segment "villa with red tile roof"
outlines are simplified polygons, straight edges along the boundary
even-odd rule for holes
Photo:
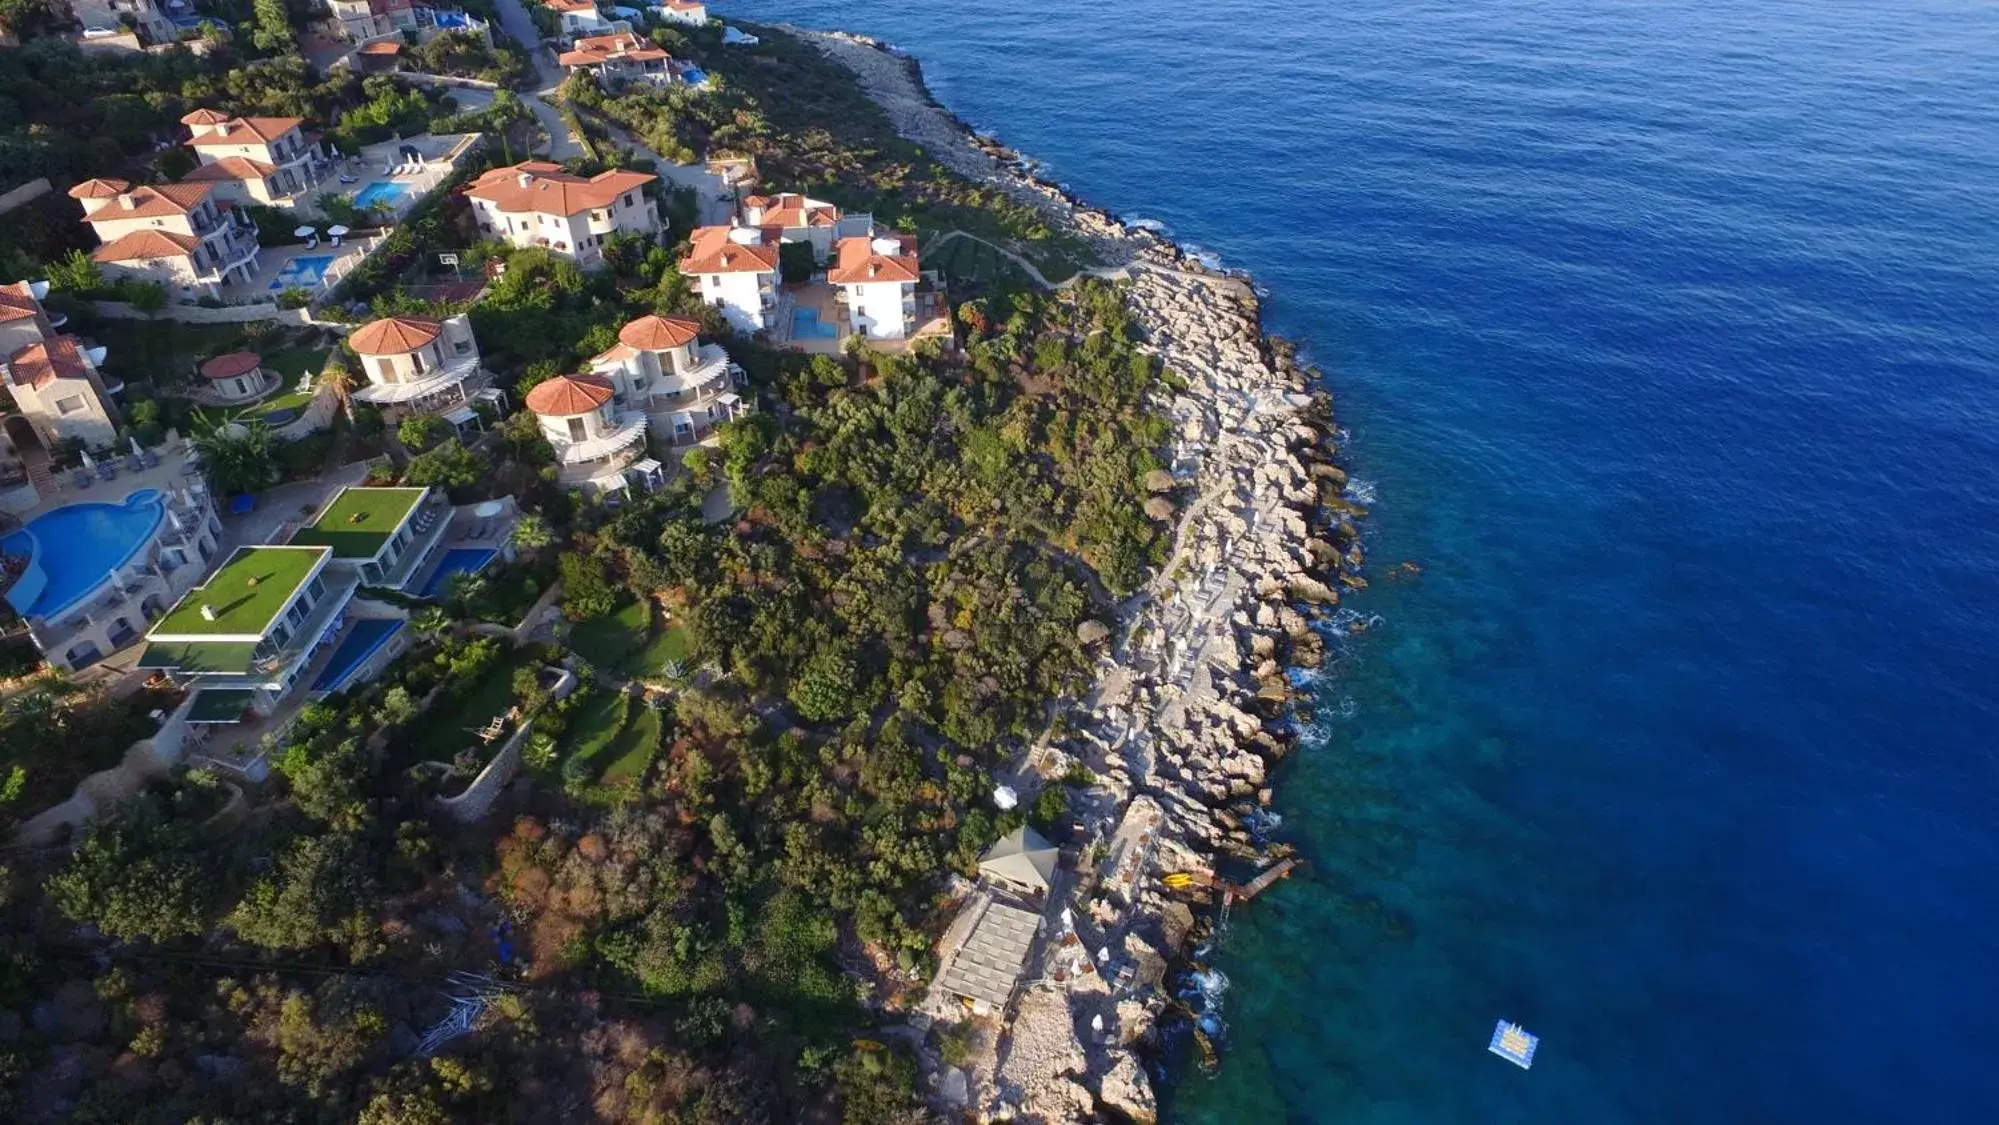
[[[12,396],[19,418],[10,417],[5,423],[8,436],[18,448],[30,440],[47,450],[68,439],[80,440],[88,449],[104,449],[116,440],[117,409],[97,368],[104,355],[103,349],[86,347],[76,336],[60,333],[61,318],[51,317],[39,302],[49,289],[45,282],[22,282],[0,286],[0,382]]]
[[[782,232],[776,227],[714,226],[694,230],[690,254],[678,264],[681,273],[695,281],[702,301],[719,308],[726,319],[738,330],[749,333],[768,328],[778,304],[779,248]]]
[[[705,4],[697,0],[664,0],[664,2],[653,6],[652,10],[667,22],[693,26],[705,26],[709,17]]]
[[[181,118],[192,132],[188,144],[201,163],[182,180],[212,184],[218,201],[284,205],[318,184],[332,168],[321,148],[303,135],[301,117],[231,117],[213,109],[200,109]]]
[[[589,360],[592,373],[609,380],[619,404],[644,412],[654,433],[677,445],[692,444],[710,435],[716,426],[754,411],[753,404],[737,393],[746,381],[742,370],[719,344],[700,342],[700,323],[683,317],[649,315],[625,324],[618,334],[618,344]]]
[[[468,317],[463,314],[443,320],[398,316],[375,320],[352,332],[346,344],[358,357],[367,385],[355,389],[352,399],[378,407],[390,421],[409,415],[448,412],[467,405],[472,396],[490,382],[491,377],[484,369]]]
[[[329,5],[345,39],[358,43],[385,36],[404,30],[417,30],[420,25],[413,0],[329,0]]]
[[[813,247],[816,260],[824,262],[832,252],[834,243],[841,238],[866,236],[873,231],[873,216],[865,213],[845,214],[834,204],[795,193],[779,193],[771,195],[749,195],[742,200],[742,222],[747,226],[778,230],[782,242],[809,242]]]
[[[540,0],[542,7],[560,15],[562,32],[570,36],[603,34],[615,30],[612,20],[607,18],[599,11],[596,0]]]
[[[254,227],[234,221],[214,200],[212,183],[177,183],[135,187],[120,179],[92,179],[73,186],[68,194],[83,205],[85,222],[90,224],[102,243],[91,256],[110,279],[161,283],[172,297],[219,296],[222,285],[232,282],[247,282],[254,276],[259,245]]]
[[[483,233],[521,247],[539,246],[587,265],[601,261],[603,240],[615,233],[654,238],[662,228],[657,208],[645,195],[644,186],[657,180],[654,174],[623,170],[608,171],[588,178],[570,174],[554,163],[533,160],[487,171],[466,189]]]
[[[916,291],[921,275],[915,235],[889,234],[884,236],[844,238],[837,244],[838,258],[826,279],[844,295],[850,329],[873,339],[904,339],[915,325],[917,309]]]
[[[679,79],[671,54],[630,30],[611,34],[581,37],[574,40],[573,49],[559,54],[558,62],[570,72],[585,71],[596,77],[605,87],[614,87],[633,82],[644,82],[657,86],[671,85]]]

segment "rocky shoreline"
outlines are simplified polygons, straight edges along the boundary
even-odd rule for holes
[[[975,134],[928,95],[916,62],[869,38],[789,29],[850,69],[903,133],[951,169],[1037,207],[1095,247],[1106,266],[1091,273],[1125,279],[1129,302],[1151,348],[1188,386],[1167,405],[1177,435],[1173,469],[1146,482],[1149,490],[1179,509],[1174,548],[1153,582],[1121,605],[1092,689],[1063,715],[1061,738],[1030,753],[1031,765],[1053,778],[1080,761],[1099,779],[1084,823],[1118,827],[1089,848],[1048,916],[1059,919],[1032,952],[1012,1023],[971,1046],[961,1074],[927,1051],[924,1060],[941,1107],[993,1121],[1156,1121],[1157,1103],[1147,1062],[1164,1058],[1163,1025],[1200,1018],[1199,1006],[1174,997],[1173,974],[1206,939],[1231,887],[1215,872],[1218,861],[1248,871],[1286,859],[1289,849],[1263,839],[1271,769],[1289,752],[1294,727],[1292,670],[1319,666],[1324,642],[1312,623],[1333,613],[1344,590],[1364,586],[1357,506],[1346,498],[1329,398],[1289,345],[1263,333],[1257,296],[1248,280],[1208,269],[1169,240],[1133,227],[1034,177],[1022,157]],[[1193,887],[1168,888],[1170,873],[1192,875]]]

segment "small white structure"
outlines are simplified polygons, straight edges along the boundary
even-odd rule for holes
[[[694,232],[690,254],[679,264],[680,273],[694,279],[703,302],[718,307],[732,326],[748,334],[769,327],[778,302],[780,232],[753,227],[701,227]]]
[[[642,189],[659,178],[654,174],[623,170],[609,171],[587,178],[567,173],[560,165],[544,161],[527,161],[483,173],[466,191],[483,232],[519,247],[539,246],[587,265],[601,261],[603,239],[615,234],[656,237],[661,228],[658,212]]]
[[[624,469],[645,453],[646,414],[620,406],[612,382],[599,374],[560,375],[537,385],[526,394],[526,407],[537,416],[543,433],[557,454],[560,480],[570,487],[601,493],[625,488]]]
[[[261,357],[253,352],[239,351],[216,356],[202,363],[198,371],[208,385],[208,398],[218,405],[238,405],[255,400],[272,388],[261,366]]]
[[[540,0],[543,7],[560,15],[562,32],[570,36],[599,34],[614,30],[614,23],[599,11],[596,0]]]
[[[39,303],[49,288],[46,282],[22,282],[0,286],[0,382],[12,396],[19,416],[7,420],[8,433],[18,449],[34,443],[48,449],[67,439],[76,439],[92,450],[112,445],[116,436],[117,410],[98,367],[105,358],[105,349],[86,347],[76,336],[58,333],[59,325]]]
[[[828,274],[828,281],[839,288],[845,298],[850,330],[873,339],[903,339],[911,333],[916,321],[916,288],[921,275],[914,235],[892,234],[886,236],[845,238],[838,243],[838,260]]]
[[[653,9],[664,21],[691,26],[704,26],[708,20],[708,13],[705,4],[698,0],[667,0]]]
[[[686,318],[649,315],[628,323],[619,331],[619,344],[590,360],[592,372],[610,382],[618,408],[644,411],[653,432],[666,437],[675,446],[693,444],[709,436],[718,425],[753,412],[755,406],[736,392],[744,383],[744,373],[720,345],[699,342],[700,323]]]
[[[357,354],[368,385],[354,390],[352,399],[379,407],[391,421],[413,414],[438,414],[462,407],[491,380],[483,366],[467,315],[463,314],[442,321],[402,316],[384,318],[365,325],[348,336],[347,346]]]

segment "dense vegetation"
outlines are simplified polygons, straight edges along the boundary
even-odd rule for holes
[[[496,438],[475,447],[422,423],[393,430],[358,409],[339,440],[379,442],[397,455],[369,478],[439,484],[458,501],[513,494],[530,514],[512,534],[519,561],[455,582],[435,606],[411,605],[414,645],[384,675],[312,707],[266,748],[274,777],[247,791],[196,770],[156,785],[86,832],[73,853],[22,857],[0,873],[0,1022],[0,1119],[122,1123],[745,1122],[898,1123],[918,1114],[913,1061],[869,1032],[914,997],[932,971],[943,884],[1025,814],[991,809],[992,773],[1042,730],[1050,697],[1082,683],[1095,621],[1165,555],[1166,531],[1142,506],[1170,434],[1148,403],[1175,378],[1141,348],[1124,302],[1109,283],[1083,281],[1055,295],[996,285],[953,309],[956,336],[905,353],[807,357],[734,336],[677,273],[675,250],[615,239],[595,274],[541,252],[465,247],[468,270],[497,255],[507,267],[469,311],[487,363],[514,397],[611,346],[619,326],[646,311],[696,315],[746,369],[763,412],[725,427],[662,491],[610,510],[561,491],[532,415],[495,420]],[[1035,218],[915,156],[845,78],[775,32],[758,53],[714,62],[721,86],[705,109],[664,97],[578,98],[586,111],[759,157],[767,180],[932,226],[980,231],[1055,261],[1071,251]],[[366,311],[457,312],[416,289],[423,258],[469,237],[449,200],[405,223],[409,243],[343,294]],[[422,1058],[413,1049],[467,972],[494,974],[476,1029]],[[487,818],[465,825],[445,811],[517,735],[522,775]],[[10,749],[53,708],[107,724],[123,712],[52,687],[5,712]],[[474,621],[513,626],[559,578],[562,623],[516,640],[475,633]],[[134,326],[134,351],[179,365],[184,345]],[[1055,785],[1032,814],[1059,836],[1063,789]],[[45,749],[10,753],[32,785]],[[682,240],[688,201],[662,197]],[[362,85],[353,105],[391,104]],[[704,519],[722,492],[729,517]]]

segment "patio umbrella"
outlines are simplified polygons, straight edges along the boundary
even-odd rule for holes
[[[304,225],[295,229],[294,236],[298,238],[307,240],[309,246],[316,246],[318,240],[316,228],[309,225]]]
[[[133,435],[128,438],[133,456],[142,456],[143,450],[135,435]]]
[[[345,225],[340,225],[336,224],[328,228],[327,233],[332,242],[332,244],[338,246],[342,238],[351,232]]]
[[[87,450],[82,450],[80,454],[82,465],[86,470],[94,470],[96,466],[93,459]]]

